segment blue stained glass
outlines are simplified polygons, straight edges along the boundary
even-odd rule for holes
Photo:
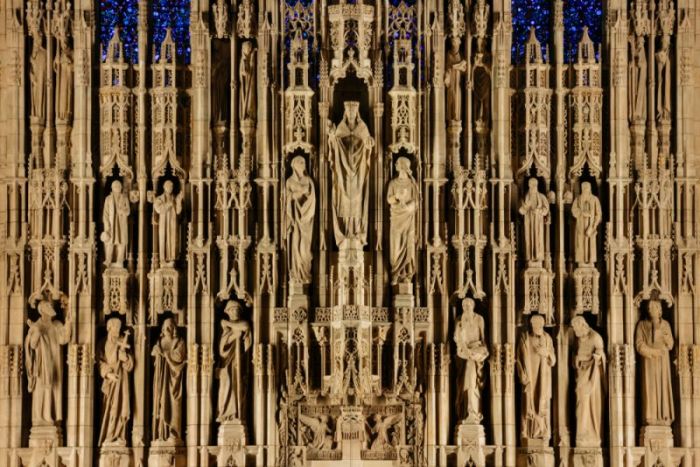
[[[546,47],[549,43],[550,37],[552,10],[552,0],[512,0],[512,16],[513,26],[512,49],[512,59],[514,63],[522,63],[524,58],[525,49],[525,45],[529,36],[530,27],[535,27],[536,31],[536,35],[542,46],[543,55],[546,55]]]
[[[602,40],[603,9],[602,0],[567,0],[564,6],[564,41],[565,47],[564,60],[570,63],[576,61],[578,45],[581,39],[584,26],[588,27],[589,36],[594,43],[600,44]]]
[[[125,60],[132,63],[136,63],[138,56],[138,38],[137,33],[138,11],[138,0],[100,0],[99,9],[99,36],[102,47],[102,60],[106,58],[107,47],[113,35],[114,27],[120,27],[120,36],[124,46]]]
[[[176,44],[178,58],[180,62],[189,63],[190,59],[190,35],[189,31],[190,17],[190,0],[154,0],[152,4],[152,20],[153,28],[152,33],[153,45],[155,49],[155,61],[159,60],[160,50],[160,46],[166,35],[167,28],[172,28],[172,37]]]

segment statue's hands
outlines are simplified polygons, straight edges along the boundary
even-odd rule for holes
[[[105,243],[110,242],[111,240],[111,236],[108,231],[103,231],[100,235],[100,240]]]

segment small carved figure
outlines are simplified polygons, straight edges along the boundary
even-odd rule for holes
[[[213,52],[212,50],[213,59],[211,77],[211,109],[212,121],[214,125],[225,125],[229,119],[231,83],[231,73],[230,52],[229,48],[220,41],[213,41]],[[226,8],[224,3],[224,9]]]
[[[56,116],[58,120],[67,121],[72,117],[73,94],[73,58],[72,51],[67,45],[63,44],[54,59],[53,67],[56,74],[55,105]]]
[[[447,100],[447,114],[448,120],[455,121],[462,121],[462,76],[466,71],[466,62],[461,56],[460,49],[461,39],[457,36],[451,36],[450,40],[451,48],[446,57],[445,81]]]
[[[221,422],[232,421],[240,421],[244,418],[247,377],[247,366],[250,360],[247,356],[252,344],[251,332],[249,323],[240,318],[240,306],[238,302],[231,300],[227,303],[224,311],[230,320],[221,320],[222,330],[219,346],[219,354],[221,358],[221,363],[218,371],[219,381],[218,408],[219,412],[217,420]]]
[[[163,323],[160,336],[151,353],[154,358],[153,389],[154,398],[153,405],[153,440],[179,445],[182,441],[182,415],[183,371],[186,364],[186,345],[183,339],[178,336],[177,329],[174,322],[171,318],[167,318]]]
[[[25,342],[26,367],[28,382],[28,390],[32,395],[32,426],[55,426],[63,420],[62,403],[63,369],[64,361],[62,347],[70,341],[71,335],[71,320],[69,314],[63,323],[55,319],[56,313],[50,301],[42,300],[37,307],[40,317],[34,322],[27,320],[28,330]]]
[[[375,414],[370,417],[373,421],[372,426],[367,422],[365,422],[370,435],[373,439],[369,449],[373,451],[383,451],[391,448],[394,444],[390,438],[390,433],[394,427],[402,418],[402,413],[397,413],[392,415],[387,415]]]
[[[661,41],[661,48],[655,53],[657,74],[656,78],[657,92],[657,120],[670,120],[671,112],[671,77],[670,54],[670,35],[664,34]]]
[[[630,43],[632,50],[632,59],[629,63],[629,108],[630,118],[632,121],[643,122],[646,118],[647,68],[647,63],[644,42],[644,37],[638,36],[630,39]]]
[[[460,360],[459,364],[456,403],[458,420],[464,420],[469,423],[479,423],[482,417],[480,403],[483,381],[482,374],[484,362],[489,356],[488,348],[485,343],[484,328],[484,321],[482,317],[474,312],[475,302],[470,298],[463,298],[462,303],[462,314],[456,326],[454,334],[454,340],[457,346],[457,355]]]
[[[103,231],[100,236],[105,246],[105,265],[122,267],[125,259],[125,253],[128,249],[128,217],[130,213],[130,208],[128,196],[122,192],[122,185],[120,181],[116,180],[111,183],[111,193],[106,197],[103,209],[102,217],[103,223]]]
[[[337,127],[331,126],[328,137],[330,163],[333,174],[333,211],[335,238],[338,246],[342,248],[347,240],[356,249],[366,244],[368,218],[369,194],[368,176],[371,162],[370,155],[374,146],[374,139],[370,135],[368,127],[359,115],[359,102],[344,102],[344,113],[343,118]]]
[[[31,116],[43,123],[45,120],[47,72],[47,53],[39,38],[35,36],[30,59],[31,108]]]
[[[239,100],[239,117],[240,121],[251,119],[255,119],[255,109],[256,105],[255,98],[255,91],[257,84],[255,77],[255,69],[256,65],[255,60],[256,51],[251,42],[247,41],[241,45],[241,54],[239,70],[240,89]]]
[[[545,259],[547,251],[545,230],[546,226],[549,222],[549,203],[547,197],[538,191],[538,183],[536,178],[530,178],[528,182],[528,191],[518,211],[524,218],[525,256],[526,260],[531,263],[541,263]]]
[[[310,448],[320,450],[329,450],[334,448],[334,433],[331,426],[332,419],[327,415],[322,415],[315,417],[300,413],[299,416],[299,420],[303,425],[307,427],[311,435],[310,437],[308,431],[305,435],[304,443]]]
[[[166,180],[163,185],[164,192],[154,200],[154,209],[158,216],[158,228],[159,250],[161,264],[167,267],[173,265],[177,255],[177,234],[178,230],[177,217],[182,212],[182,204],[184,192],[180,191],[177,196],[172,195],[174,186],[172,181]]]
[[[98,350],[98,366],[100,375],[103,380],[101,388],[102,394],[102,410],[99,446],[126,446],[126,429],[131,413],[129,382],[129,373],[133,370],[134,360],[128,343],[129,331],[121,336],[121,321],[117,318],[112,318],[107,321],[107,336],[102,342]]]
[[[591,191],[591,185],[588,181],[581,184],[581,193],[574,201],[572,205],[572,215],[576,219],[575,240],[575,260],[580,265],[593,265],[597,259],[597,230],[598,226],[602,220],[602,208],[599,200]]]
[[[530,317],[530,332],[523,333],[519,342],[517,356],[517,368],[522,387],[521,412],[522,427],[521,435],[523,440],[539,439],[548,442],[551,436],[550,417],[551,392],[552,380],[551,376],[552,368],[556,362],[556,356],[552,339],[544,330],[545,318],[541,315],[535,314]]]
[[[574,366],[576,370],[576,447],[600,447],[601,443],[602,429],[603,390],[605,379],[605,369],[606,361],[604,345],[602,337],[590,327],[582,316],[577,316],[572,319],[571,324],[577,339],[577,346],[574,361]]]
[[[311,247],[313,235],[314,221],[316,206],[316,198],[313,180],[307,175],[303,156],[297,156],[291,161],[292,175],[286,180],[286,229],[288,237],[289,259],[289,275],[292,282],[299,284],[307,284],[311,282],[312,263],[313,257]]]
[[[387,200],[390,207],[390,260],[392,275],[392,283],[410,282],[415,274],[415,253],[416,241],[415,237],[416,223],[416,213],[418,206],[418,188],[411,172],[410,160],[405,157],[399,157],[396,163],[397,176],[388,183]]]
[[[637,325],[635,335],[635,347],[641,357],[643,416],[645,425],[670,426],[674,419],[674,408],[670,354],[674,344],[674,340],[670,324],[662,318],[662,311],[661,304],[657,299],[649,302],[648,309],[649,319],[641,320]]]

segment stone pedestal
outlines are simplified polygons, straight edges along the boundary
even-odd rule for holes
[[[413,308],[415,305],[415,300],[413,292],[413,283],[399,283],[394,286],[393,306],[396,308],[405,308],[403,307]]]
[[[651,425],[642,428],[640,436],[640,443],[645,447],[644,456],[644,461],[642,465],[645,467],[654,467],[660,464],[666,466],[674,465],[671,458],[671,448],[673,448],[673,434],[670,426],[657,426]]]
[[[117,312],[122,315],[126,314],[128,310],[128,304],[127,285],[129,273],[126,268],[111,266],[104,271],[103,276],[103,313],[107,315],[113,312]]]
[[[220,448],[217,457],[217,464],[222,466],[229,465],[236,465],[245,466],[246,450],[245,451],[246,438],[246,433],[245,426],[240,422],[233,421],[222,423],[219,428],[217,440],[217,444]]]
[[[149,453],[148,460],[148,467],[185,467],[187,458],[186,456],[186,452],[183,448],[175,446],[168,442],[169,443],[154,441]]]
[[[554,274],[541,266],[529,266],[524,273],[524,305],[523,314],[539,313],[545,316],[547,325],[554,325],[553,312],[553,282]]]
[[[179,273],[175,268],[169,267],[163,267],[149,274],[151,295],[150,296],[151,313],[150,320],[152,324],[156,324],[158,320],[158,315],[167,312],[172,312],[177,318],[177,325],[184,325],[184,320],[183,311],[178,308],[179,284]]]
[[[603,467],[603,450],[599,448],[574,448],[572,454],[574,467]]]
[[[455,437],[455,441],[458,447],[457,456],[457,466],[473,465],[476,467],[485,467],[485,462],[484,447],[486,443],[485,436],[485,431],[483,426],[479,424],[474,424],[462,423],[457,428]]]
[[[533,439],[528,440],[523,440],[522,443],[524,447],[519,449],[516,462],[516,467],[554,467],[554,455],[553,448],[549,446],[549,440]]]
[[[124,447],[102,447],[100,451],[99,463],[99,467],[130,467],[130,452],[128,448]]]
[[[591,312],[598,315],[599,309],[599,279],[600,273],[592,266],[583,266],[577,268],[573,274],[575,284],[576,302],[575,313],[578,314],[586,312]]]
[[[36,448],[34,447],[47,448],[55,448],[62,445],[62,432],[60,427],[51,425],[47,425],[45,426],[33,426],[30,431],[29,442],[29,447]]]

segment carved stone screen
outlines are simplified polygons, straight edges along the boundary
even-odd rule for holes
[[[691,0],[0,0],[0,467],[130,467],[299,466],[700,467],[700,3]]]

